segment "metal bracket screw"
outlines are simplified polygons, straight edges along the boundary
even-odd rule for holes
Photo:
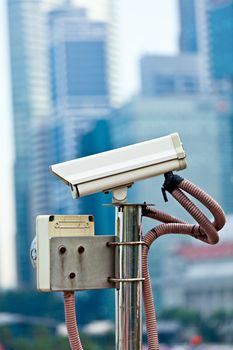
[[[71,279],[74,279],[76,276],[77,275],[73,272],[72,271],[69,275],[70,280]]]
[[[59,252],[62,256],[66,251],[66,247],[65,246],[61,246],[60,248],[59,246]]]
[[[78,253],[81,254],[85,251],[85,248],[83,246],[79,246],[78,249]]]

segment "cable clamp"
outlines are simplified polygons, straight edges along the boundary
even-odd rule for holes
[[[165,202],[168,202],[167,193],[166,195],[166,190],[163,186],[161,189],[163,197]]]
[[[168,200],[167,196],[166,191],[170,193],[172,193],[176,188],[177,190],[178,186],[184,179],[178,175],[172,173],[174,172],[171,171],[164,174],[165,180],[161,189],[163,197],[165,202],[168,202]]]

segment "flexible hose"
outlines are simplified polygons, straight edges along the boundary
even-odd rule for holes
[[[142,275],[144,279],[142,288],[148,338],[148,350],[159,350],[159,346],[157,324],[151,283],[148,266],[148,252],[151,245],[158,237],[167,234],[187,234],[195,238],[210,244],[215,244],[219,241],[218,231],[225,225],[225,216],[223,211],[216,201],[215,201],[202,190],[187,180],[182,180],[171,193],[172,195],[197,222],[195,225],[190,224],[175,217],[158,210],[146,206],[143,215],[156,220],[163,222],[163,223],[152,229],[144,236],[143,240],[145,244],[142,249]],[[76,321],[74,292],[64,292],[64,298],[65,316],[70,345],[72,350],[83,350],[80,339]],[[214,217],[214,221],[212,223],[205,215],[183,192],[187,192],[199,201],[211,212]]]
[[[150,207],[147,207],[144,212],[144,216],[146,216],[153,219],[166,223],[174,222],[179,223],[187,223],[177,218],[176,217],[166,213]]]
[[[75,301],[74,292],[64,292],[64,300],[65,318],[67,329],[70,345],[71,349],[74,350],[83,350],[79,335],[76,319],[75,305]]]
[[[213,224],[217,231],[221,230],[225,224],[226,220],[225,219],[225,215],[222,209],[216,201],[210,196],[197,186],[185,179],[180,183],[179,188],[190,194],[204,205],[211,212],[215,219],[214,223]]]
[[[148,232],[144,237],[145,244],[142,249],[142,274],[145,279],[143,282],[143,297],[147,331],[148,339],[148,350],[159,350],[159,346],[157,326],[156,315],[154,306],[152,289],[148,267],[148,252],[151,244],[159,237],[165,234],[175,233],[180,234],[187,234],[195,238],[210,244],[215,244],[219,241],[218,231],[225,225],[225,216],[223,211],[216,201],[215,201],[202,190],[187,180],[182,180],[177,186],[178,188],[174,189],[171,194],[185,209],[196,220],[198,224],[194,225],[189,224],[175,217],[154,209],[147,207],[143,215],[165,223],[159,225]],[[203,213],[182,191],[183,190],[188,193],[201,202],[204,206],[210,210],[214,217],[213,224]]]

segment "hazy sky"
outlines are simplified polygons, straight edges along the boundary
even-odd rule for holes
[[[119,31],[119,37],[120,61],[119,59],[122,93],[124,98],[139,90],[139,58],[145,53],[159,53],[172,54],[177,51],[178,31],[178,23],[177,0],[165,0],[161,1],[149,0],[118,0],[118,5],[117,10],[119,19],[118,23]]]
[[[116,38],[117,42],[119,62],[119,76],[122,98],[126,99],[139,90],[139,74],[138,63],[140,56],[144,53],[160,53],[171,54],[176,52],[177,48],[178,29],[177,20],[177,4],[176,0],[165,0],[161,1],[151,0],[116,0],[116,8],[118,35]],[[15,259],[14,243],[15,227],[15,217],[13,201],[13,178],[12,174],[13,168],[12,121],[12,116],[10,94],[9,63],[6,6],[6,0],[0,0],[0,109],[1,113],[0,142],[0,165],[1,163],[0,181],[0,286],[10,287],[14,284],[15,276],[13,267]],[[79,0],[79,3],[88,3],[95,6],[93,12],[100,16],[99,6],[111,0]]]

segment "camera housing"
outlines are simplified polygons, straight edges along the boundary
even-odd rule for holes
[[[187,166],[185,153],[180,140],[178,133],[174,133],[169,135],[105,152],[57,164],[51,166],[52,173],[57,176],[68,185],[70,186],[73,197],[76,198],[99,192],[105,192],[117,188],[132,185],[134,182],[163,174],[170,171],[181,170]]]

